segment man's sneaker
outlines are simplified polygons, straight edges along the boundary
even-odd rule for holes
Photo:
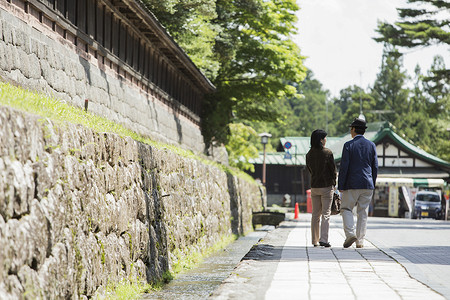
[[[325,247],[331,247],[331,244],[328,242],[319,242],[320,246]]]
[[[348,248],[349,247],[357,240],[356,236],[350,236],[352,237],[348,237],[345,241],[343,245],[344,248]]]
[[[361,245],[357,244],[356,247],[357,248],[364,248],[364,245],[360,244]]]

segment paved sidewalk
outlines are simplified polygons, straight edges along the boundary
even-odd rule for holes
[[[255,247],[249,253],[233,272],[211,296],[212,299],[360,299],[446,299],[439,294],[417,280],[410,277],[405,268],[390,256],[366,240],[363,249],[356,249],[355,245],[345,250],[342,245],[344,238],[343,230],[334,226],[330,227],[330,238],[331,248],[315,247],[311,246],[310,221],[310,214],[301,214],[299,220],[290,220],[284,222]]]

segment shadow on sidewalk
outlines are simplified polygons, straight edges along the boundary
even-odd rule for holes
[[[326,262],[334,261],[345,262],[353,262],[361,260],[375,260],[379,262],[393,262],[393,259],[376,248],[371,249],[367,248],[363,250],[356,251],[352,248],[345,249],[341,247],[333,247],[329,248],[304,246],[275,246],[268,244],[255,244],[242,260],[269,261],[277,262],[284,261],[303,261]],[[282,252],[286,252],[282,258]]]

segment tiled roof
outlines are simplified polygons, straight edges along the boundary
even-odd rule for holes
[[[397,134],[390,128],[383,128],[372,140],[375,144],[387,135],[394,140],[420,157],[426,161],[430,161],[436,164],[441,165],[446,167],[450,167],[450,163],[443,160],[427,152],[420,148],[405,140]]]
[[[276,152],[274,153],[266,153],[266,164],[275,165],[305,165],[306,163],[305,159],[305,155],[303,155],[297,154],[299,155],[292,154],[290,158],[287,158],[285,152]],[[252,160],[250,162],[254,164],[263,164],[263,154],[259,154],[261,155],[259,157]]]

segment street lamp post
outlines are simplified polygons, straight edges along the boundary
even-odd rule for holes
[[[268,142],[268,140],[272,135],[268,133],[265,132],[258,135],[261,137],[261,142],[263,145],[263,161],[262,178],[262,183],[265,187],[266,183],[266,145]]]

